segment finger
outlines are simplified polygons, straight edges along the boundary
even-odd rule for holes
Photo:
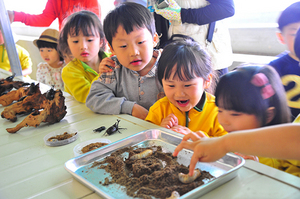
[[[183,141],[186,141],[190,139],[193,141],[198,141],[200,138],[198,135],[192,132],[188,134],[183,137]]]
[[[196,153],[195,152],[192,156],[189,167],[189,175],[192,176],[194,172],[194,170],[199,158],[198,158]]]

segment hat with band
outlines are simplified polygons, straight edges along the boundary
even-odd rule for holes
[[[34,40],[33,43],[34,45],[38,47],[37,45],[37,41],[43,41],[52,43],[56,43],[56,44],[58,43],[59,33],[57,30],[53,29],[47,29],[40,35],[39,39]]]

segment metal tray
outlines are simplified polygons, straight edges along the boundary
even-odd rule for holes
[[[181,142],[182,138],[183,137],[156,129],[152,129],[150,130],[146,130],[116,142],[109,144],[98,149],[87,153],[69,160],[65,164],[65,169],[71,173],[76,179],[93,190],[102,197],[107,198],[133,198],[126,194],[126,188],[117,184],[112,184],[108,186],[104,186],[99,183],[99,181],[103,182],[105,178],[110,176],[110,174],[106,173],[104,169],[95,168],[91,168],[93,162],[101,160],[115,151],[122,148],[132,146],[138,147],[161,146],[164,152],[173,152],[177,145]],[[228,181],[236,177],[238,169],[242,167],[245,162],[243,158],[234,154],[229,153],[216,162],[204,163],[197,162],[196,168],[210,172],[210,174],[216,177],[215,179],[205,182],[205,184],[181,196],[180,198],[198,198]],[[193,151],[188,150],[184,150],[179,153],[177,161],[180,163],[188,167]]]

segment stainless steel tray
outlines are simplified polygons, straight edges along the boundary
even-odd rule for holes
[[[107,198],[131,198],[126,193],[125,187],[117,184],[112,184],[108,186],[104,186],[98,181],[104,182],[105,178],[110,176],[110,174],[106,173],[104,169],[100,169],[96,167],[91,168],[93,162],[101,160],[115,151],[121,148],[132,146],[140,147],[161,146],[164,152],[173,152],[177,145],[181,142],[182,138],[178,135],[173,134],[156,129],[144,131],[105,146],[101,148],[71,159],[65,163],[65,169],[71,173],[76,179],[93,190],[102,197]],[[236,177],[238,169],[242,167],[245,162],[243,158],[234,154],[229,153],[216,162],[204,163],[197,162],[196,168],[207,171],[216,178],[181,196],[180,198],[198,198],[235,177]],[[193,151],[189,150],[182,150],[178,156],[178,162],[188,167]]]

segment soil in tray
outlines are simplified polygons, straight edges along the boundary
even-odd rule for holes
[[[153,147],[145,148],[137,148],[129,147],[118,150],[114,152],[109,156],[108,156],[102,161],[95,161],[92,166],[101,169],[105,169],[105,171],[111,174],[111,180],[105,178],[104,182],[98,182],[103,185],[107,185],[116,183],[126,187],[126,192],[128,196],[134,197],[145,198],[149,199],[153,197],[160,198],[165,198],[170,197],[172,192],[177,191],[181,196],[195,188],[204,184],[203,180],[209,180],[215,178],[208,172],[202,170],[200,176],[195,180],[189,184],[185,184],[179,181],[178,174],[181,173],[187,174],[189,171],[188,167],[182,165],[177,162],[177,157],[173,157],[171,153],[166,153],[162,152],[162,148],[158,145]],[[150,156],[134,160],[130,159],[131,156],[141,153],[149,148],[154,152]],[[125,152],[129,153],[129,158],[124,160],[123,155]]]

